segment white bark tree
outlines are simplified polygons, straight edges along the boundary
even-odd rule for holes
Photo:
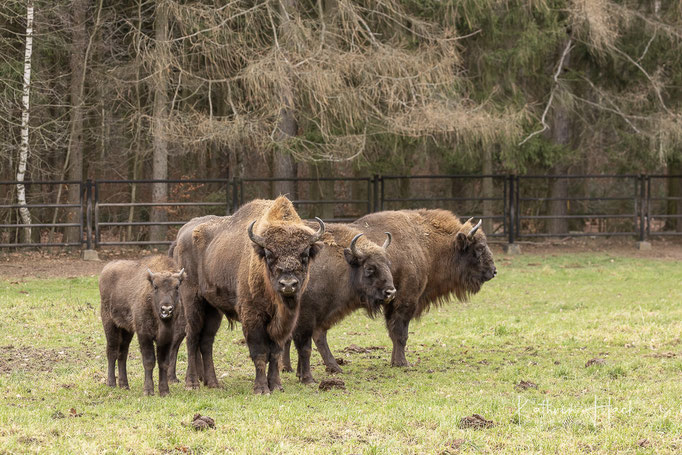
[[[26,194],[25,187],[23,183],[25,176],[29,151],[29,117],[30,95],[31,67],[34,10],[33,1],[29,0],[27,7],[26,40],[24,59],[22,102],[21,141],[18,168],[16,178],[19,183],[17,185],[17,196],[18,204],[23,206],[19,208],[22,224],[29,225],[24,228],[24,242],[31,242],[31,217],[29,209],[26,206]]]

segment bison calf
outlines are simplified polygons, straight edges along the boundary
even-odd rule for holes
[[[129,347],[133,334],[137,333],[145,372],[144,395],[154,395],[154,388],[152,375],[155,362],[154,342],[158,356],[159,374],[159,394],[164,397],[169,391],[167,371],[169,363],[169,354],[173,338],[174,326],[179,312],[182,311],[178,289],[184,277],[184,270],[178,271],[173,260],[165,256],[152,256],[138,261],[120,260],[111,262],[105,266],[99,280],[99,285],[101,300],[101,317],[107,341],[107,351],[108,368],[107,385],[112,387],[116,386],[115,365],[118,359],[119,379],[119,388],[129,388],[127,376],[126,364]]]

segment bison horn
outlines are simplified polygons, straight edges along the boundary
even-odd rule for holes
[[[385,249],[391,244],[392,240],[392,236],[390,232],[385,232],[385,233],[387,236],[387,238],[384,243],[382,247],[384,249]]]
[[[319,225],[320,226],[318,230],[313,236],[311,240],[311,244],[316,242],[324,235],[325,231],[325,224],[320,218],[316,217],[315,218]]]
[[[471,230],[468,235],[469,238],[473,238],[473,237],[476,232],[480,227],[482,224],[482,220],[479,220],[479,221]]]
[[[470,217],[464,224],[470,223],[474,218],[472,217]]]
[[[265,239],[262,237],[258,235],[253,233],[253,227],[256,222],[256,220],[254,220],[248,227],[248,234],[250,239],[257,245],[263,248],[267,248],[265,246]]]
[[[358,256],[358,253],[356,249],[356,243],[359,238],[365,234],[363,233],[358,233],[360,234],[355,235],[352,240],[350,244],[350,249],[352,253],[354,256]]]

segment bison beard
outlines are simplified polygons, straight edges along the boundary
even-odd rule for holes
[[[240,320],[256,371],[254,393],[268,393],[272,390],[282,388],[279,376],[279,359],[283,343],[290,336],[298,316],[301,295],[308,282],[308,263],[317,253],[320,247],[317,241],[324,232],[324,224],[320,219],[317,233],[303,224],[290,201],[283,196],[274,201],[255,200],[245,205],[231,216],[210,220],[192,227],[190,236],[185,228],[181,229],[173,254],[188,271],[188,279],[182,290],[187,327],[188,368],[186,378],[186,388],[198,388],[198,373],[203,371],[204,381],[207,386],[216,388],[218,384],[213,364],[212,345],[224,313],[232,322]],[[199,365],[199,354],[203,361]]]
[[[410,320],[421,316],[433,304],[441,304],[449,300],[453,295],[462,302],[480,290],[481,286],[496,275],[496,270],[491,252],[487,245],[485,234],[480,229],[480,223],[473,227],[470,220],[463,224],[448,210],[415,210],[389,211],[370,214],[355,221],[352,225],[366,233],[370,240],[379,242],[386,231],[392,232],[396,246],[388,251],[392,274],[397,292],[396,297],[391,303],[382,304],[388,332],[393,344],[391,362],[392,366],[408,366],[405,351]],[[327,367],[331,369],[338,368],[326,341],[326,329],[316,336],[315,341]]]

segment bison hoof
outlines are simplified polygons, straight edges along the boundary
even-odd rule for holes
[[[144,395],[147,396],[152,396],[154,395],[154,391],[152,390],[144,390]]]
[[[259,395],[265,395],[270,394],[270,389],[266,386],[268,385],[255,385],[254,388],[254,394]]]
[[[285,372],[290,373],[288,372],[293,372],[293,368],[289,365],[285,365],[282,367],[282,371]]]
[[[343,370],[337,365],[334,365],[330,366],[326,366],[326,372],[332,374],[339,374],[343,373]]]
[[[160,390],[159,392],[159,396],[162,397],[168,396],[169,395],[169,391],[167,390]]]
[[[116,387],[116,381],[114,380],[113,382],[108,380],[107,379],[106,385],[109,387]]]
[[[410,367],[410,363],[405,360],[394,360],[396,361],[392,361],[391,366],[394,367]]]
[[[212,381],[205,384],[207,388],[220,388],[220,384],[216,381]]]
[[[318,382],[311,376],[309,376],[302,378],[301,381],[304,385],[308,385],[315,384]]]
[[[200,384],[197,382],[186,382],[185,387],[186,390],[197,390],[200,388]]]
[[[120,383],[119,386],[119,388],[126,390],[129,390],[129,386],[128,383]]]
[[[178,383],[180,382],[178,378],[176,377],[169,377],[168,382],[171,383]]]

